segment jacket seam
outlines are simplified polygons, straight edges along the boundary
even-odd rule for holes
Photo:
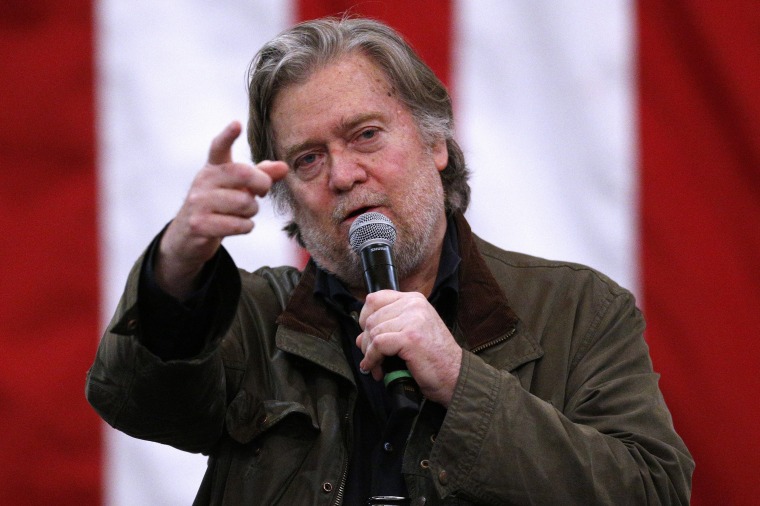
[[[612,305],[612,301],[619,296],[610,293],[602,299],[601,304],[583,337],[577,351],[570,362],[569,371],[572,372],[582,359],[591,347],[596,338],[598,327],[607,315]]]
[[[604,284],[611,293],[619,292],[622,288],[617,288],[606,276],[595,269],[581,264],[577,264],[570,262],[565,262],[542,259],[535,257],[529,257],[537,261],[535,264],[531,264],[517,263],[488,252],[481,249],[480,251],[483,256],[494,260],[504,265],[517,269],[568,269],[577,272],[587,272],[594,276],[594,279]]]

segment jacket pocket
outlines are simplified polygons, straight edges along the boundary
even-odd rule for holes
[[[227,431],[235,442],[225,497],[235,503],[236,496],[254,498],[253,504],[288,504],[287,497],[305,497],[314,495],[315,486],[313,482],[316,462],[312,456],[321,430],[311,414],[302,404],[296,402],[272,400],[254,402],[250,395],[241,391],[229,406],[227,416]]]
[[[271,400],[255,401],[249,392],[241,389],[229,406],[226,415],[226,428],[232,439],[243,444],[250,442],[279,425],[300,426],[302,430],[319,431],[319,426],[309,410],[301,403],[290,401]]]

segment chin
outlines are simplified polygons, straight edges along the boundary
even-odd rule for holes
[[[352,251],[347,246],[346,250],[338,253],[333,251],[326,255],[324,248],[316,247],[311,247],[307,241],[307,250],[316,264],[322,269],[336,277],[348,287],[351,288],[362,289],[364,284],[360,258]]]

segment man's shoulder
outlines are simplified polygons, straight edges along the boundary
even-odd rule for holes
[[[301,278],[303,271],[297,267],[286,265],[273,267],[267,266],[263,266],[255,270],[252,275],[263,278],[269,283],[287,289],[291,290],[297,285]]]
[[[274,267],[266,266],[262,266],[251,272],[241,269],[239,271],[241,278],[243,293],[258,298],[264,295],[275,295],[283,309],[291,294],[301,279],[303,271],[293,266],[284,265]]]
[[[481,238],[476,236],[476,244],[488,267],[501,285],[507,284],[513,288],[517,286],[523,289],[530,286],[540,289],[545,289],[550,286],[562,287],[567,290],[571,290],[595,288],[607,291],[612,295],[625,295],[630,293],[605,274],[594,268],[580,263],[558,260],[554,260],[519,252],[505,250]]]

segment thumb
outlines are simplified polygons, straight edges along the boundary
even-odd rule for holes
[[[232,154],[231,149],[234,142],[240,134],[242,130],[241,124],[237,121],[233,121],[219,134],[212,140],[211,146],[209,151],[208,162],[213,165],[217,165],[232,162]]]

